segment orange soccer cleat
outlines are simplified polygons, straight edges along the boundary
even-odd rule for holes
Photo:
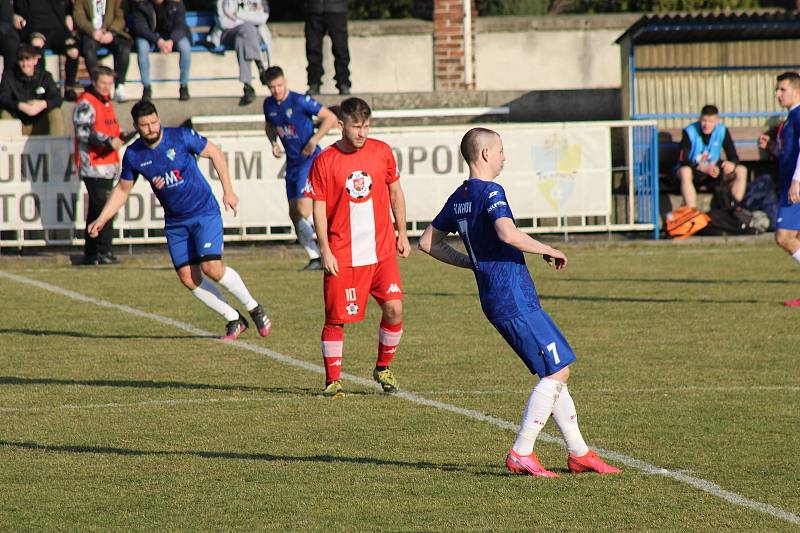
[[[621,472],[621,469],[606,464],[594,451],[590,450],[584,456],[575,456],[571,454],[568,457],[568,467],[570,471],[574,473],[589,472],[594,472],[602,474],[616,474]]]
[[[529,455],[519,455],[512,449],[510,449],[506,458],[506,465],[509,471],[516,474],[532,475],[538,477],[555,478],[559,476],[555,473],[547,470],[542,466],[534,451]]]

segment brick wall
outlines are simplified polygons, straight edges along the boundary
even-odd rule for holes
[[[469,30],[473,38],[472,52],[468,58],[471,75],[468,82],[465,77],[464,0],[434,0],[433,20],[434,26],[434,85],[436,90],[458,90],[475,89],[474,49],[475,21],[477,17],[476,0],[471,0],[472,22]]]

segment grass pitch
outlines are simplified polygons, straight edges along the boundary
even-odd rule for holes
[[[375,388],[345,381],[349,395],[334,402],[320,397],[323,375],[141,316],[56,294],[0,275],[0,487],[0,530],[176,530],[493,531],[796,530],[800,504],[800,474],[795,457],[800,407],[800,373],[797,368],[800,311],[781,307],[782,299],[800,297],[800,269],[768,240],[706,244],[586,244],[563,246],[571,261],[566,271],[551,271],[536,257],[527,258],[543,302],[579,354],[569,383],[587,443],[708,483],[710,492],[626,465],[622,476],[569,475],[563,446],[540,439],[536,449],[544,465],[564,475],[555,481],[508,475],[502,460],[515,435],[510,429],[379,393]],[[401,388],[423,397],[516,423],[535,380],[481,314],[471,273],[446,266],[418,253],[401,263],[406,294],[405,332],[394,366]],[[75,268],[56,258],[0,258],[0,270],[221,334],[224,324],[180,286],[165,254],[141,254],[111,268]],[[273,335],[263,340],[248,330],[241,341],[318,365],[322,318],[321,275],[295,272],[305,262],[301,256],[265,246],[230,250],[226,258],[266,307],[274,323]],[[378,309],[371,301],[366,322],[345,328],[344,371],[369,379],[374,362]],[[748,501],[765,505],[766,513],[748,507]],[[551,420],[544,432],[558,436]]]

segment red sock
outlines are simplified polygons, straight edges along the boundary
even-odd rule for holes
[[[382,320],[380,324],[379,333],[378,353],[376,366],[383,366],[388,367],[394,357],[402,335],[402,321],[396,324],[390,324]]]
[[[335,324],[325,323],[322,331],[321,340],[321,346],[325,369],[326,377],[326,384],[341,379],[342,352],[343,350],[343,325],[339,324]]]

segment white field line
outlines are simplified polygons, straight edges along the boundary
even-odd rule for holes
[[[204,404],[246,402],[275,402],[305,400],[304,397],[296,396],[294,397],[254,397],[250,398],[244,397],[230,397],[195,399],[179,399],[147,400],[136,402],[130,402],[122,403],[114,402],[99,404],[67,404],[56,406],[30,407],[0,407],[0,413],[14,413],[41,412],[63,410],[104,409],[137,407],[158,406],[173,406],[199,404]]]
[[[753,500],[741,495],[724,489],[715,483],[677,471],[668,470],[616,451],[594,448],[601,455],[614,461],[649,474],[660,475],[689,485],[734,505],[751,509],[800,526],[800,516],[780,508],[761,502]],[[0,277],[22,284],[32,286],[79,301],[119,311],[174,327],[202,337],[212,337],[211,333],[200,329],[190,324],[122,305],[91,297],[47,283],[6,272],[0,271]],[[518,431],[518,424],[476,410],[463,408],[447,403],[426,398],[418,394],[401,391],[393,395],[414,403],[461,415],[471,419],[488,423],[502,429]],[[324,368],[319,365],[284,355],[264,347],[252,345],[239,340],[225,344],[263,355],[284,363],[320,374],[324,374]],[[342,372],[343,377],[349,381],[370,388],[380,388],[377,384],[371,380]],[[561,439],[541,432],[539,439],[560,444]]]

